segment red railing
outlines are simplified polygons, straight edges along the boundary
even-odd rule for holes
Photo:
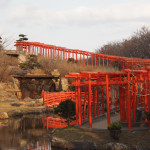
[[[43,103],[43,105],[48,105],[46,106],[51,107],[59,105],[59,103],[65,101],[66,99],[70,99],[74,101],[75,101],[75,92],[58,92],[60,93],[56,92],[48,92],[42,91]]]
[[[76,61],[76,63],[80,63],[83,62],[84,66],[87,65],[87,66],[89,65],[97,67],[104,66],[102,67],[107,66],[116,65],[121,67],[122,68],[135,68],[139,67],[146,66],[150,65],[150,59],[132,58],[123,57],[108,55],[101,54],[90,52],[85,51],[81,50],[69,49],[64,47],[60,47],[52,45],[45,44],[37,42],[31,42],[17,41],[16,44],[16,49],[19,50],[25,51],[29,54],[33,54],[36,55],[40,54],[51,58],[52,59],[56,59],[56,57],[61,60],[67,59],[65,60],[72,59]],[[138,63],[138,67],[137,65]]]
[[[76,97],[75,92],[69,92],[71,91],[63,92],[48,92],[42,91],[43,105],[48,105],[46,106],[51,107],[59,105],[59,103],[64,101],[68,99],[73,100],[71,101],[76,101]],[[81,92],[81,101],[86,103],[88,102],[87,99],[87,95],[85,95],[85,92]]]

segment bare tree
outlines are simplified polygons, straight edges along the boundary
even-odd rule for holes
[[[148,58],[150,58],[150,30],[149,28],[144,26],[139,30],[136,31],[130,38],[117,42],[111,42],[107,44],[96,50],[96,52],[104,54],[120,56],[131,57]]]
[[[0,38],[0,51],[3,50],[2,39],[1,35]]]

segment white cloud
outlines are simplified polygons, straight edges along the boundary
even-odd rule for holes
[[[10,3],[10,0],[0,0],[0,4],[3,5],[4,4],[8,4],[9,1]]]
[[[9,0],[0,0],[0,8],[3,9],[9,5],[11,1]]]
[[[3,29],[0,25],[0,37],[3,31]]]
[[[129,1],[125,1],[124,4],[120,2],[122,4],[113,4],[113,2],[109,2],[109,5],[103,5],[103,8],[100,1],[98,6],[92,5],[85,6],[79,3],[78,7],[74,6],[73,8],[68,9],[64,8],[64,5],[68,5],[64,2],[62,9],[54,7],[53,1],[51,4],[51,9],[47,6],[42,5],[44,1],[39,0],[35,2],[34,0],[30,0],[22,2],[15,3],[5,11],[4,16],[5,15],[2,19],[1,27],[9,34],[15,35],[15,39],[18,39],[18,34],[23,33],[28,35],[29,40],[38,41],[45,43],[50,43],[56,45],[65,46],[71,48],[76,48],[88,50],[94,49],[101,45],[110,41],[118,40],[123,38],[127,38],[140,27],[149,23],[150,17],[150,2],[145,3],[141,0],[141,2],[137,0],[135,3]],[[69,8],[70,4],[66,7]]]
[[[23,5],[19,6],[9,14],[9,21],[21,23],[39,24],[58,25],[94,25],[98,23],[103,23],[107,22],[110,23],[117,22],[138,21],[138,22],[143,21],[149,21],[150,17],[150,3],[131,3],[127,4],[123,4],[113,5],[106,7],[79,7],[72,10],[59,11],[49,10],[45,8],[43,8],[38,4]]]

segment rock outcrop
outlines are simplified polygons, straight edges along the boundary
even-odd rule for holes
[[[112,143],[108,143],[105,145],[105,149],[108,150],[128,150],[128,146],[124,144],[120,143],[116,143],[110,142]]]
[[[18,101],[17,95],[16,91],[18,91],[9,83],[0,83],[0,101]]]
[[[0,119],[8,119],[8,114],[5,112],[0,112]]]
[[[62,89],[63,91],[67,91],[68,89],[68,79],[64,78],[61,78],[61,83]]]

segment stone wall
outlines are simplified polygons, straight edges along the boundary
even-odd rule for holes
[[[19,78],[14,78],[14,88],[17,93],[18,100],[19,99],[23,99],[27,97],[29,97],[35,99],[41,98],[42,94],[42,90],[49,92],[64,91],[66,91],[68,88],[68,80],[64,78],[61,78],[63,79],[53,77],[53,78],[32,78],[20,77],[22,78],[17,77]]]
[[[33,79],[35,78],[31,79],[23,78],[24,79],[19,79],[20,83],[20,87],[22,94],[22,98],[24,99],[25,97],[36,98],[34,99],[39,98],[41,98],[42,94],[41,96],[42,90],[52,92],[56,91],[56,87],[55,84],[52,79]]]

